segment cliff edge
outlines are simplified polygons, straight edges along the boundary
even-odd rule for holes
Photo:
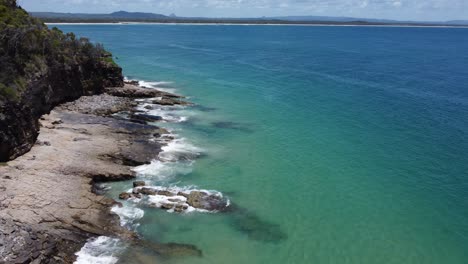
[[[78,38],[72,33],[65,34],[56,28],[50,29],[39,20],[29,16],[27,12],[17,5],[16,0],[0,0],[0,162],[11,160],[29,151],[37,139],[39,127],[38,119],[44,114],[49,113],[53,107],[65,102],[72,101],[84,95],[101,94],[105,87],[118,87],[123,86],[122,70],[113,60],[111,54],[98,44],[92,44],[87,38]]]

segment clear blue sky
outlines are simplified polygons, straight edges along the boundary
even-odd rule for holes
[[[180,16],[229,17],[249,17],[272,16],[302,15],[337,16],[346,16],[370,18],[384,18],[404,20],[442,20],[463,19],[468,20],[468,0],[39,0],[18,0],[19,4],[29,11],[100,13],[108,13],[121,10],[159,13],[164,14],[174,13]]]

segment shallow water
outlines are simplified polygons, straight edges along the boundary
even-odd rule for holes
[[[198,106],[170,111],[161,108],[154,114],[166,114],[169,122],[161,124],[176,133],[180,144],[167,152],[169,161],[144,168],[142,178],[154,185],[189,187],[220,191],[231,200],[234,211],[227,213],[199,213],[178,214],[142,207],[145,216],[135,221],[138,232],[154,242],[176,242],[196,245],[203,252],[203,256],[158,259],[160,263],[440,263],[468,263],[468,29],[440,28],[321,27],[263,26],[119,25],[61,25],[61,29],[101,42],[114,53],[126,76],[186,95]],[[110,194],[114,197],[131,186],[129,182],[113,184]]]

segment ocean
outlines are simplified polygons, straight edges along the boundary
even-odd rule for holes
[[[100,42],[113,53],[128,79],[140,80],[144,85],[180,93],[196,105],[191,107],[160,107],[149,112],[164,118],[158,125],[169,129],[175,138],[152,164],[136,168],[140,178],[151,185],[183,189],[201,189],[221,192],[236,210],[218,213],[197,211],[179,214],[145,206],[144,202],[125,201],[123,208],[115,209],[122,218],[122,224],[137,231],[144,238],[152,242],[192,244],[202,251],[202,256],[164,258],[127,246],[117,239],[103,237],[89,242],[79,253],[78,263],[192,263],[344,263],[357,264],[392,263],[457,264],[468,263],[468,28],[456,28],[221,25],[57,25],[60,29]],[[119,193],[131,189],[131,182],[109,183],[109,196],[117,199]]]

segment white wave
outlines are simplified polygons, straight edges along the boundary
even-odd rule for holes
[[[124,226],[129,228],[132,229],[136,228],[138,225],[135,221],[142,218],[144,215],[144,211],[141,209],[135,207],[127,206],[122,206],[120,207],[116,205],[116,206],[112,207],[111,211],[117,214],[120,218],[120,222],[121,226]]]
[[[174,178],[177,175],[184,175],[189,174],[192,170],[192,162],[164,162],[157,160],[153,160],[151,163],[133,168],[133,171],[137,172],[138,177],[146,179],[149,181],[162,181]]]
[[[154,82],[138,80],[139,81],[139,85],[143,87],[151,88],[166,92],[171,93],[176,93],[177,89],[173,88],[172,86],[173,82],[164,81]]]
[[[159,159],[163,161],[170,162],[174,162],[180,160],[193,160],[201,155],[202,149],[199,148],[191,144],[184,138],[176,138],[168,143],[167,145],[162,147],[162,151],[159,155]]]
[[[178,194],[182,193],[186,195],[193,191],[204,192],[210,195],[218,197],[222,199],[224,195],[220,192],[213,190],[197,189],[193,186],[178,187],[176,186],[167,187],[159,186],[144,186],[142,187],[136,187],[135,190],[143,188],[147,188],[152,189],[156,191],[168,191],[176,195],[172,196],[158,195],[147,195],[148,199],[142,199],[132,201],[138,203],[145,203],[151,206],[158,207],[159,209],[162,205],[166,205],[168,204],[172,205],[183,204],[187,208],[184,212],[188,213],[193,212],[213,213],[217,211],[211,211],[203,209],[196,208],[189,205],[185,196]],[[228,198],[225,205],[230,206],[230,200]],[[168,209],[167,212],[174,212],[174,209]]]
[[[141,165],[132,169],[137,173],[137,176],[153,181],[164,181],[173,178],[178,175],[184,175],[189,174],[192,170],[193,164],[195,159],[200,156],[203,150],[202,149],[191,144],[184,138],[175,138],[177,134],[169,134],[168,137],[163,137],[156,140],[167,144],[161,148],[162,150],[159,154],[157,159],[153,160],[150,164]]]
[[[117,263],[118,259],[116,256],[125,248],[121,240],[116,238],[112,238],[104,236],[101,236],[90,240],[83,246],[79,252],[75,253],[77,260],[73,263],[78,264],[113,264]]]

